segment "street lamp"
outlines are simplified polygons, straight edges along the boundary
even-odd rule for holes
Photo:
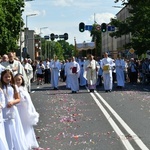
[[[22,41],[22,32],[21,19],[20,20],[20,62],[22,58],[22,43],[25,41]],[[22,17],[22,12],[21,8],[22,8],[20,3],[20,14]],[[24,2],[35,1],[33,0],[24,0]]]
[[[26,29],[28,26],[27,25],[28,17],[38,15],[36,14],[30,14],[26,15]]]
[[[27,25],[28,21],[27,23],[28,17],[38,15],[36,14],[29,14],[27,15],[26,16],[26,23],[25,34],[26,32],[25,39],[25,46],[27,53],[28,51],[28,26]]]
[[[41,27],[40,30],[40,34],[39,32],[40,38],[40,57],[42,60],[42,43],[41,39],[42,31],[43,29],[47,29],[49,27]]]

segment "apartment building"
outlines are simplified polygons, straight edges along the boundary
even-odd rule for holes
[[[102,34],[102,53],[104,52],[108,52],[110,54],[112,58],[116,58],[118,53],[120,53],[124,56],[128,54],[129,49],[127,49],[123,46],[126,44],[130,42],[131,36],[130,34],[124,35],[119,38],[113,37],[112,38],[109,34],[114,31],[107,31],[103,33]],[[124,7],[116,14],[116,18],[122,21],[126,20],[127,17],[129,17],[128,7]]]

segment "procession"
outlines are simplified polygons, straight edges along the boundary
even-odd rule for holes
[[[34,126],[38,123],[39,119],[39,115],[34,106],[32,100],[30,96],[31,88],[31,84],[35,82],[37,85],[48,84],[52,90],[59,90],[59,82],[65,82],[66,86],[66,89],[70,89],[71,93],[74,94],[80,92],[80,87],[87,87],[90,92],[94,92],[98,86],[103,86],[103,90],[107,93],[108,92],[112,92],[114,88],[114,82],[117,86],[116,89],[124,89],[126,83],[136,84],[139,82],[142,84],[149,80],[145,75],[150,73],[150,60],[146,59],[142,61],[134,60],[136,59],[131,58],[130,61],[124,60],[118,53],[118,58],[115,60],[110,57],[107,52],[104,53],[103,58],[98,60],[94,58],[93,54],[89,54],[84,58],[78,59],[74,57],[69,58],[66,60],[61,61],[55,56],[53,60],[46,59],[45,61],[39,60],[41,61],[35,60],[35,61],[25,58],[22,63],[16,58],[14,52],[10,52],[2,56],[0,66],[1,78],[0,101],[1,99],[0,108],[0,122],[1,134],[0,136],[2,143],[0,143],[0,149],[11,150],[11,149],[22,150],[27,150],[40,148],[39,147],[34,130]]]

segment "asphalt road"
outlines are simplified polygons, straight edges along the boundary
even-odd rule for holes
[[[132,85],[127,83],[125,89],[119,90],[114,87],[112,93],[105,93],[103,87],[98,87],[96,93],[91,93],[84,87],[80,88],[80,91],[76,94],[72,94],[70,90],[66,88],[64,83],[60,81],[59,90],[53,90],[50,86],[50,84],[46,84],[38,86],[36,84],[32,84],[32,89],[31,96],[36,109],[40,115],[40,120],[38,124],[35,128],[36,135],[41,149],[46,150],[133,150],[131,149],[140,150],[146,150],[150,149],[150,132],[149,128],[150,122],[150,86],[148,85],[146,86],[139,84]]]

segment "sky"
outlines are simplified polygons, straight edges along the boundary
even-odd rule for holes
[[[74,39],[76,39],[76,43],[91,42],[91,39],[90,32],[86,30],[87,31],[81,32],[79,30],[79,23],[83,21],[85,25],[93,25],[95,20],[98,24],[105,23],[109,23],[111,18],[115,18],[116,14],[122,9],[118,7],[122,7],[121,2],[117,3],[114,3],[114,0],[35,0],[33,1],[26,1],[24,11],[22,16],[24,20],[25,26],[27,21],[27,26],[30,30],[34,30],[36,34],[39,34],[43,37],[48,35],[49,36],[52,32],[56,35],[63,35],[64,33],[68,33],[68,38],[67,42],[74,45]],[[37,14],[34,16],[28,16],[32,14]],[[116,7],[118,8],[114,7],[114,6],[118,6]],[[41,30],[41,34],[40,33]]]

